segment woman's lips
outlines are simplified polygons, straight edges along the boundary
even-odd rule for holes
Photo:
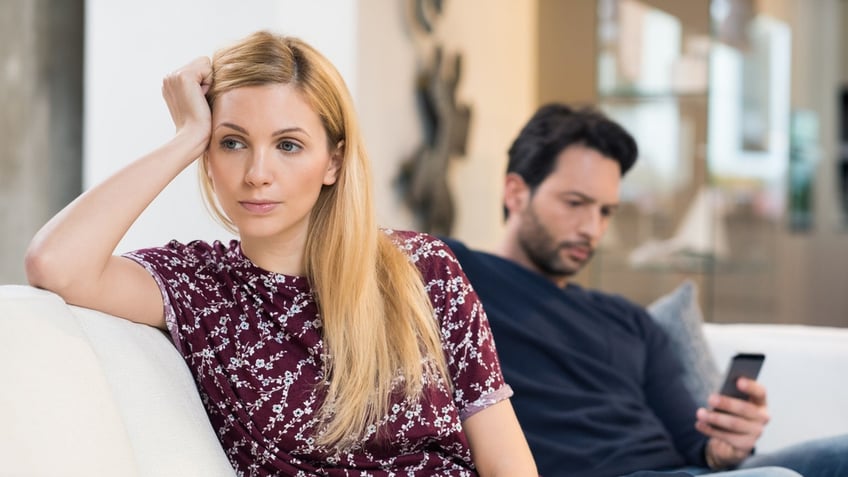
[[[269,212],[273,210],[278,204],[277,202],[255,201],[241,201],[240,204],[244,208],[249,212],[259,214],[264,214]]]

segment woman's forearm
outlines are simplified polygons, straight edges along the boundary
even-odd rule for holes
[[[84,193],[63,209],[39,230],[31,242],[26,254],[25,267],[28,280],[32,285],[58,292],[72,292],[78,288],[95,286],[119,242],[142,212],[167,185],[205,149],[207,136],[202,133],[193,134],[183,131],[163,146],[131,163],[103,182]]]

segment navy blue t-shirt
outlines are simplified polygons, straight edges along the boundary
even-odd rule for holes
[[[584,289],[573,284],[561,289],[546,278],[519,265],[491,254],[470,250],[459,242],[443,239],[451,247],[483,303],[493,332],[505,379],[515,392],[512,403],[542,475],[546,477],[565,476],[615,476],[643,470],[673,469],[688,466],[705,467],[704,450],[707,438],[694,428],[697,406],[683,384],[681,366],[670,349],[667,336],[654,323],[645,310],[621,297]]]

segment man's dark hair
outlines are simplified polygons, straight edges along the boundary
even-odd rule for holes
[[[633,137],[618,124],[591,107],[577,110],[563,104],[552,103],[540,107],[523,128],[508,151],[509,158],[507,173],[515,173],[521,176],[530,189],[534,190],[553,170],[558,156],[567,147],[577,144],[590,148],[618,162],[622,176],[631,168],[637,159],[638,151],[637,145]]]

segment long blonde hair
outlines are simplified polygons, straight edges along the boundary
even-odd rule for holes
[[[265,31],[255,33],[214,55],[212,84],[206,96],[211,108],[222,93],[240,87],[267,84],[289,84],[295,86],[320,117],[328,137],[328,148],[344,147],[337,183],[323,188],[311,213],[304,255],[305,267],[322,320],[325,347],[324,372],[327,395],[319,413],[323,429],[317,440],[318,444],[342,448],[353,446],[372,429],[378,429],[380,420],[388,411],[391,397],[400,382],[404,399],[415,400],[420,397],[425,381],[437,373],[449,380],[433,309],[418,270],[376,225],[372,199],[370,168],[360,135],[349,93],[341,76],[328,60],[316,50],[297,38],[278,36]],[[200,161],[200,176],[204,198],[215,216],[232,231],[235,227],[218,205],[207,174],[205,161]]]

